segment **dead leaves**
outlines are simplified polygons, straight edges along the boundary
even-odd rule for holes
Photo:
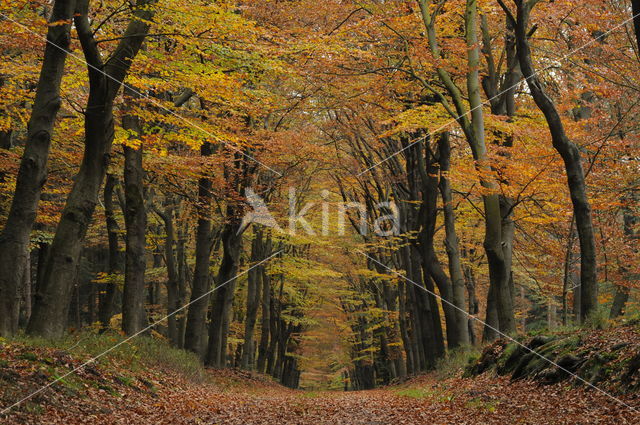
[[[116,367],[109,365],[93,365],[49,389],[14,411],[1,422],[8,424],[170,424],[181,425],[222,424],[455,424],[630,424],[640,422],[639,415],[599,393],[563,384],[542,386],[528,381],[511,382],[507,377],[495,377],[490,372],[473,378],[438,379],[436,375],[424,375],[398,386],[359,392],[309,392],[289,390],[260,375],[236,370],[207,370],[205,382],[193,382],[178,373],[167,370],[128,370],[120,364]],[[47,367],[56,369],[58,373],[78,365],[81,360],[71,358],[67,352],[5,343],[1,354],[0,375],[3,405],[18,398],[23,392],[45,384],[53,377]],[[640,398],[629,394],[624,401],[634,406],[640,405]]]

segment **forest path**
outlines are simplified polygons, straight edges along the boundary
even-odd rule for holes
[[[311,392],[290,390],[275,386],[266,386],[256,383],[255,387],[229,388],[223,389],[204,386],[160,391],[154,401],[143,403],[134,400],[126,401],[116,410],[91,416],[89,423],[130,424],[301,424],[635,424],[640,423],[640,415],[598,392],[572,388],[565,385],[540,386],[530,382],[511,382],[507,379],[483,375],[472,379],[459,378],[439,380],[431,376],[421,377],[404,386],[352,392],[326,391]],[[80,423],[77,416],[66,423]],[[626,401],[637,405],[638,401]]]

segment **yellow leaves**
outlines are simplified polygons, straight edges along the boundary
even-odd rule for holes
[[[390,119],[387,123],[394,126],[387,131],[380,134],[379,138],[389,137],[401,133],[411,133],[420,130],[434,131],[451,121],[451,117],[440,102],[434,105],[422,105],[415,108],[404,111]]]

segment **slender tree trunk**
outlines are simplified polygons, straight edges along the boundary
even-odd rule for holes
[[[124,146],[124,176],[126,241],[125,264],[125,276],[123,292],[123,303],[122,326],[124,333],[130,336],[141,331],[148,323],[144,306],[145,298],[146,241],[146,232],[147,218],[144,200],[143,187],[144,172],[143,167],[143,149],[141,145],[137,147]],[[141,125],[137,116],[133,115],[126,115],[123,119],[123,128],[135,134],[138,139],[142,132]],[[129,102],[135,99],[132,93],[125,89]]]
[[[427,148],[426,161],[423,156],[422,149],[417,149],[417,161],[422,183],[422,203],[419,214],[422,227],[418,237],[421,258],[426,280],[433,279],[438,287],[442,300],[441,304],[445,317],[447,344],[451,349],[461,345],[460,339],[466,337],[466,321],[457,322],[458,316],[452,306],[453,289],[451,281],[444,271],[435,251],[434,240],[438,208],[437,204],[439,167],[433,154]],[[432,307],[437,308],[437,302],[434,297]]]
[[[564,162],[580,246],[581,261],[580,276],[580,317],[583,321],[597,310],[598,306],[597,266],[595,240],[592,220],[591,207],[588,199],[583,168],[579,149],[566,135],[562,121],[555,105],[545,92],[534,70],[527,34],[527,29],[530,11],[528,3],[521,0],[517,0],[516,38],[519,62],[522,73],[525,78],[534,101],[545,117],[551,134],[553,146],[560,155]]]
[[[262,287],[261,318],[261,332],[259,346],[258,350],[257,371],[264,372],[265,370],[267,355],[269,341],[270,327],[270,315],[271,293],[271,280],[265,269],[261,267],[263,289]]]
[[[240,224],[233,207],[228,205],[227,216],[231,222],[226,224],[222,234],[223,256],[216,282],[218,289],[214,293],[214,297],[212,317],[209,329],[209,342],[206,363],[218,368],[226,368],[227,358],[227,342],[229,323],[236,282],[235,276],[237,275],[242,237],[238,232]]]
[[[180,347],[180,340],[177,314],[172,314],[180,307],[179,292],[179,277],[177,261],[174,251],[174,246],[176,238],[173,220],[174,213],[172,205],[169,202],[163,212],[154,207],[154,210],[164,222],[165,228],[164,256],[167,269],[167,284],[166,282],[167,294],[168,334],[170,340],[174,346]]]
[[[260,266],[249,271],[248,278],[247,305],[247,309],[245,321],[245,330],[242,357],[241,366],[244,369],[253,369],[255,356],[254,339],[254,333],[262,286],[262,282],[263,274]],[[255,235],[252,244],[252,249],[251,258],[252,264],[261,260],[265,255],[265,242],[263,238],[262,232],[258,231]]]
[[[120,256],[118,238],[118,233],[119,229],[115,215],[113,196],[115,187],[118,183],[118,178],[112,174],[108,174],[106,180],[103,196],[108,240],[108,262],[107,271],[110,281],[118,273],[120,273]],[[100,300],[99,313],[99,319],[104,330],[109,326],[110,320],[114,313],[116,296],[117,296],[118,288],[115,282],[111,281],[105,284],[105,292]]]
[[[0,309],[0,336],[12,336],[17,330],[17,323],[15,319],[19,306],[19,289],[23,279],[31,231],[35,221],[42,188],[47,178],[47,163],[54,124],[61,104],[60,86],[70,42],[70,29],[76,0],[55,0],[49,23],[65,22],[65,25],[49,25],[43,60],[30,119],[28,125],[26,144],[19,168],[15,189],[6,223],[0,235]]]
[[[498,324],[500,331],[507,334],[515,331],[515,321],[512,298],[509,286],[510,275],[502,244],[502,218],[499,195],[495,192],[498,184],[492,179],[484,179],[483,186],[488,190],[494,192],[483,196],[485,216],[485,235],[484,246],[487,256],[491,283],[495,288],[494,294],[496,301]],[[480,62],[479,55],[480,51],[477,32],[477,0],[466,0],[465,20],[466,42],[468,47],[467,58],[468,71],[467,76],[467,86],[473,136],[471,140],[475,158],[479,167],[489,173],[491,172],[486,149],[485,137],[484,114],[482,107],[479,72]]]
[[[178,237],[176,247],[176,257],[178,272],[178,305],[182,306],[186,304],[189,297],[189,290],[187,282],[189,280],[188,275],[188,269],[185,246],[186,240],[185,232],[182,229],[178,231]],[[184,348],[185,344],[185,340],[187,316],[183,310],[177,315],[178,345],[179,348]]]
[[[21,300],[20,302],[21,306],[18,313],[19,315],[18,320],[19,326],[25,326],[29,319],[31,314],[32,300],[32,291],[31,268],[31,254],[29,254],[24,266],[23,279],[20,292]]]
[[[212,198],[212,183],[206,165],[198,182],[198,223],[196,235],[196,261],[192,286],[191,299],[192,304],[189,306],[187,318],[185,340],[185,348],[200,355],[204,354],[204,338],[206,330],[206,316],[210,298],[207,294],[210,290],[210,260],[212,248],[211,237],[211,214],[210,209]],[[213,153],[211,144],[207,142],[201,146],[201,156],[206,159]]]
[[[438,140],[439,151],[440,177],[439,187],[443,203],[443,207],[445,231],[445,245],[449,263],[449,273],[452,286],[452,296],[451,301],[456,307],[454,311],[457,340],[460,345],[464,346],[469,344],[469,338],[467,322],[467,314],[465,314],[465,279],[462,268],[460,254],[458,238],[455,226],[455,216],[451,191],[451,186],[449,181],[450,163],[450,147],[448,133],[443,133]]]

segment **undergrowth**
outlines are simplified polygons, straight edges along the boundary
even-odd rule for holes
[[[172,370],[183,375],[187,378],[194,381],[202,381],[205,377],[204,368],[196,355],[190,352],[172,347],[164,341],[148,336],[141,336],[126,342],[122,342],[127,338],[114,332],[106,332],[101,334],[89,331],[84,331],[64,336],[55,340],[23,335],[17,336],[6,341],[22,344],[28,347],[57,349],[69,354],[75,358],[87,360],[99,356],[96,363],[106,367],[115,364],[123,366],[133,372],[144,370],[151,368]]]

